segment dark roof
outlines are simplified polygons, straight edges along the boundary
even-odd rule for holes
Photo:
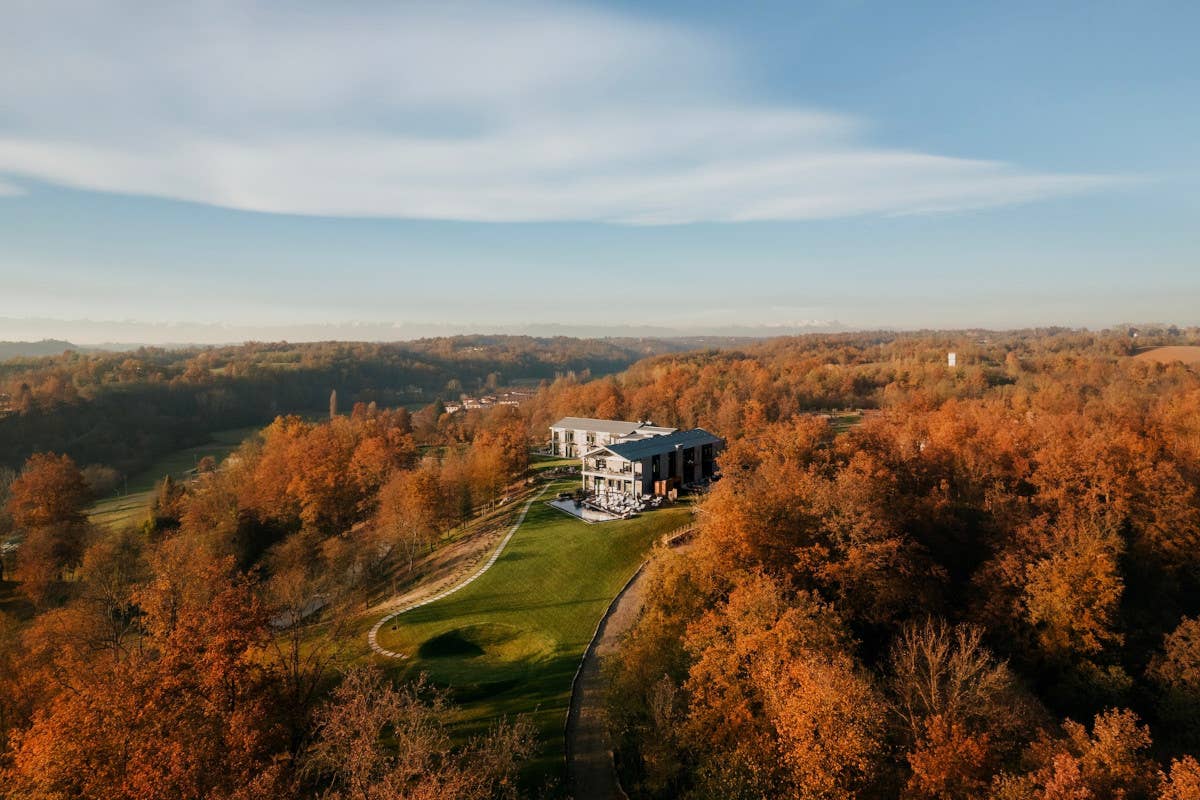
[[[678,445],[680,449],[721,442],[720,438],[700,428],[625,442],[612,443],[604,448],[621,457],[631,461],[640,460],[653,455],[674,450]]]

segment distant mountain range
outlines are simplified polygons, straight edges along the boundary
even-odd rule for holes
[[[606,325],[553,323],[498,324],[472,323],[359,322],[257,326],[186,323],[167,324],[123,321],[68,320],[0,318],[0,337],[30,341],[0,343],[0,359],[18,356],[57,354],[66,349],[122,351],[144,346],[175,347],[202,345],[237,344],[247,341],[358,341],[387,342],[470,334],[519,335],[542,337],[684,339],[753,339],[808,333],[825,333],[851,330],[837,321],[807,320],[783,324],[645,325],[620,324]],[[77,345],[55,338],[64,336],[84,344]]]
[[[36,357],[58,355],[66,351],[73,351],[82,349],[68,341],[53,339],[45,339],[40,341],[29,342],[13,341],[0,341],[0,361],[22,357]]]

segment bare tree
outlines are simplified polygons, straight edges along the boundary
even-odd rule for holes
[[[927,720],[937,716],[949,722],[980,723],[990,728],[1007,727],[1016,722],[1023,706],[1013,676],[1005,662],[999,661],[982,645],[982,629],[965,625],[952,626],[942,620],[929,619],[922,623],[911,623],[903,629],[892,649],[891,660],[893,679],[894,709],[907,733],[914,739],[919,737]]]
[[[467,800],[515,796],[515,777],[518,766],[534,752],[534,729],[528,721],[520,718],[515,724],[499,723],[485,736],[471,741],[465,748],[455,751],[442,721],[449,709],[444,696],[432,690],[423,680],[395,688],[380,672],[366,668],[353,669],[316,716],[317,737],[301,761],[302,775],[321,789],[316,796],[333,800],[413,800],[452,797]]]

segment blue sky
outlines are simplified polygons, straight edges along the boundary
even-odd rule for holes
[[[53,334],[56,320],[94,320],[60,327],[77,340],[179,339],[164,323],[214,324],[188,340],[238,338],[255,325],[297,339],[318,323],[337,336],[353,336],[344,323],[444,324],[463,330],[510,329],[528,324],[673,326],[693,329],[837,321],[853,327],[1000,327],[1043,324],[1102,326],[1123,321],[1200,322],[1200,56],[1194,42],[1200,11],[1196,3],[916,4],[874,3],[251,3],[208,0],[186,4],[44,0],[7,9],[0,51],[0,339]]]

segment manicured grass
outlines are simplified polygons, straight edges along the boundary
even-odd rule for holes
[[[555,483],[535,505],[497,563],[478,580],[450,597],[393,619],[380,631],[379,642],[384,648],[409,655],[407,661],[385,661],[398,676],[411,678],[425,672],[435,684],[447,688],[460,710],[452,722],[456,734],[462,738],[483,733],[496,717],[530,714],[540,732],[543,750],[530,771],[531,780],[562,777],[563,733],[572,680],[583,652],[607,606],[636,569],[654,540],[688,523],[692,515],[687,505],[661,509],[632,519],[589,525],[545,504],[544,499],[577,484],[572,480]]]
[[[257,426],[216,432],[212,434],[209,442],[170,453],[154,463],[146,470],[129,478],[127,494],[123,484],[119,494],[96,502],[89,511],[91,522],[106,527],[117,528],[142,522],[152,502],[156,485],[168,474],[177,479],[185,479],[200,460],[209,455],[219,462],[258,430]]]
[[[580,458],[562,458],[554,456],[549,456],[541,454],[531,454],[529,467],[533,470],[538,471],[566,466],[571,467],[580,467]]]

